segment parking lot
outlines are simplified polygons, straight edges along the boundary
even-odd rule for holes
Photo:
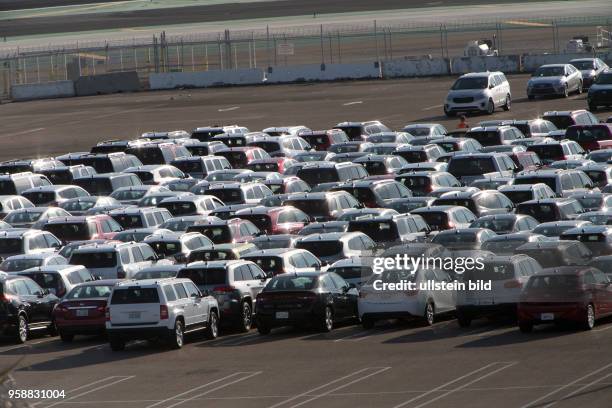
[[[57,338],[36,338],[28,346],[12,346],[5,343],[0,351],[3,366],[25,356],[14,374],[17,389],[62,389],[66,391],[66,399],[34,401],[33,407],[71,406],[192,407],[234,407],[238,406],[269,407],[323,406],[330,407],[372,406],[381,407],[529,407],[608,407],[611,394],[612,360],[606,351],[612,337],[612,324],[605,322],[590,332],[565,331],[551,327],[538,330],[531,335],[521,334],[515,326],[481,320],[469,329],[459,329],[454,320],[446,320],[428,328],[386,322],[367,332],[356,326],[344,326],[328,334],[281,329],[264,338],[255,333],[225,335],[211,342],[193,335],[182,350],[170,351],[163,347],[137,343],[120,353],[113,353],[102,339],[82,338],[69,345],[62,344]]]

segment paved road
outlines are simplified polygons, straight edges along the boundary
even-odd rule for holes
[[[588,333],[546,326],[526,336],[510,325],[479,321],[469,329],[459,329],[454,321],[447,319],[428,329],[412,324],[398,325],[388,322],[367,332],[356,326],[341,327],[328,334],[281,329],[264,338],[253,332],[246,334],[231,334],[210,342],[194,335],[182,350],[174,351],[142,342],[130,346],[123,352],[113,353],[101,338],[78,338],[73,344],[64,345],[57,338],[39,337],[25,347],[0,344],[0,364],[8,364],[26,355],[15,375],[16,388],[37,389],[62,389],[66,391],[66,399],[58,401],[35,401],[34,408],[44,408],[61,406],[158,408],[241,407],[269,408],[326,407],[332,408],[353,407],[407,408],[427,407],[448,408],[465,407],[476,408],[609,407],[612,396],[612,358],[607,351],[612,337],[612,323],[607,322]]]
[[[451,128],[457,123],[456,119],[448,120],[442,113],[442,103],[453,79],[445,77],[395,80],[357,81],[332,83],[258,86],[192,90],[178,90],[39,101],[0,105],[0,114],[2,118],[0,159],[33,156],[56,155],[67,152],[87,150],[99,140],[114,138],[134,138],[146,131],[155,130],[186,129],[213,124],[242,124],[256,131],[268,126],[302,124],[315,129],[329,128],[340,121],[378,119],[394,128],[399,128],[410,122],[440,122]],[[509,77],[514,96],[514,103],[511,112],[496,112],[493,118],[508,118],[527,119],[543,114],[546,110],[582,109],[586,107],[585,95],[573,95],[568,99],[543,99],[530,102],[524,97],[528,75],[513,75]],[[490,118],[484,115],[468,118],[471,124]],[[605,119],[611,112],[599,112],[600,117]]]

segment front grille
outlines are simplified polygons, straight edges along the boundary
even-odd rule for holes
[[[470,103],[474,101],[474,98],[472,97],[458,97],[453,99],[453,101],[456,103]]]

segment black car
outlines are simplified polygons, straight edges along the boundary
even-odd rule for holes
[[[552,241],[529,242],[520,246],[515,249],[515,254],[522,254],[527,255],[537,260],[543,268],[548,268],[566,266],[576,266],[587,265],[590,261],[592,257],[592,252],[581,242],[566,240]]]
[[[13,336],[18,343],[25,343],[32,331],[47,330],[51,335],[55,335],[55,326],[52,320],[52,312],[55,306],[59,302],[59,298],[42,288],[31,279],[24,276],[4,274],[0,279],[0,291],[1,295],[0,306],[2,313],[0,313],[0,325],[2,334]]]
[[[257,328],[260,334],[269,334],[272,328],[283,326],[314,326],[327,333],[332,330],[335,322],[354,319],[358,316],[357,304],[358,292],[353,285],[349,285],[345,280],[335,273],[303,272],[304,273],[285,274],[278,275],[272,278],[257,297]]]

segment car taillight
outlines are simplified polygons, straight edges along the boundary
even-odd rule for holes
[[[311,301],[315,299],[316,298],[316,294],[312,293],[308,293],[297,297],[298,300],[307,300]]]
[[[520,281],[516,280],[512,280],[505,282],[504,285],[505,288],[522,288],[523,285]]]
[[[228,285],[224,286],[218,286],[213,289],[213,292],[224,293],[228,293],[233,292],[236,290],[235,287]]]
[[[166,305],[160,305],[160,318],[161,320],[165,320],[169,318],[169,316],[168,309]]]
[[[106,307],[104,306],[98,306],[97,308],[96,306],[96,311],[97,311],[101,313],[105,313]]]
[[[107,307],[105,309],[105,319],[106,321],[110,321],[110,309],[111,308]]]
[[[0,301],[5,302],[10,302],[14,300],[17,300],[17,297],[13,295],[9,294],[1,294],[0,297]]]
[[[66,313],[68,310],[65,306],[61,304],[57,304],[56,308],[55,306],[55,311],[59,313]]]
[[[455,224],[453,222],[449,221],[448,222],[448,228],[451,229],[455,228]]]

